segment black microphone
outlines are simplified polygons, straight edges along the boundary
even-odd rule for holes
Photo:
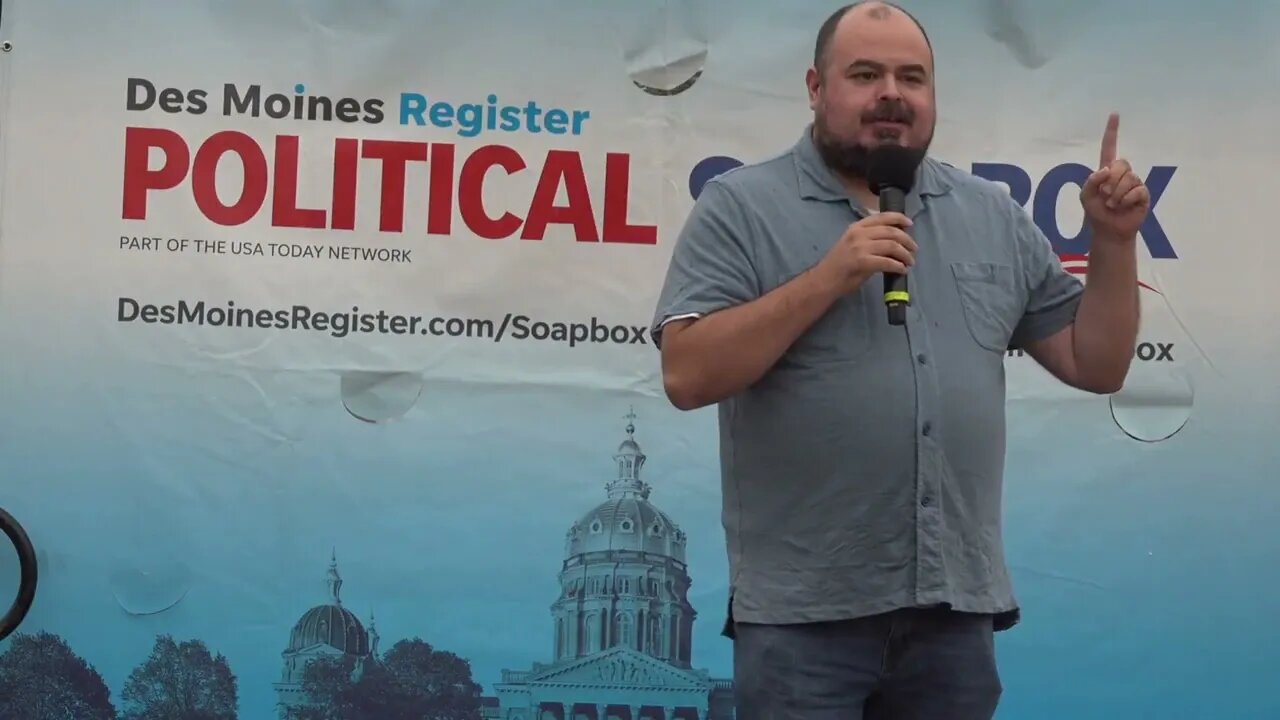
[[[921,159],[917,150],[886,142],[870,151],[867,178],[870,189],[879,197],[879,211],[906,214],[905,199],[915,180],[915,171]],[[907,307],[910,303],[907,276],[895,273],[884,273],[884,299],[889,325],[901,326],[905,324]]]

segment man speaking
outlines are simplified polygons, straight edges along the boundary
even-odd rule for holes
[[[807,82],[813,121],[792,148],[768,160],[730,171],[706,183],[678,239],[653,322],[666,391],[674,406],[687,410],[719,404],[723,505],[731,574],[729,636],[734,637],[739,719],[985,720],[993,717],[1001,692],[992,635],[1017,623],[1018,610],[1002,547],[1001,510],[1005,428],[1004,358],[1009,348],[1021,348],[1065,384],[1100,394],[1120,389],[1135,351],[1139,311],[1135,245],[1151,200],[1145,187],[1117,153],[1118,117],[1107,120],[1097,166],[1080,195],[1092,238],[1087,287],[1063,270],[1049,242],[1003,188],[927,157],[935,126],[934,56],[927,36],[913,17],[887,2],[860,2],[836,12],[819,31]],[[896,165],[902,209],[881,212],[885,163]],[[896,274],[906,276],[906,290],[885,290]]]

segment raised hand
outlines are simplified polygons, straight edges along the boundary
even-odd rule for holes
[[[1129,241],[1135,238],[1148,213],[1150,206],[1150,194],[1143,182],[1133,171],[1128,161],[1117,157],[1117,142],[1119,122],[1119,114],[1111,113],[1102,140],[1099,167],[1088,179],[1081,192],[1082,207],[1095,237],[1100,237],[1103,241],[1112,240]]]

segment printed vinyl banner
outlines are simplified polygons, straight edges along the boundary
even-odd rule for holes
[[[40,552],[41,587],[28,621],[0,647],[0,716],[9,720],[364,718],[706,720],[732,717],[732,645],[721,634],[728,589],[714,408],[683,414],[666,402],[648,326],[677,231],[708,177],[786,150],[811,118],[803,82],[818,27],[837,3],[706,0],[606,1],[7,0],[0,9],[0,398],[0,504],[26,526]],[[938,158],[1009,188],[1074,272],[1085,273],[1089,245],[1077,199],[1110,111],[1121,113],[1120,150],[1147,181],[1156,202],[1141,235],[1142,339],[1128,386],[1111,398],[1067,391],[1026,357],[1010,354],[1005,536],[1024,621],[998,638],[1006,718],[1259,719],[1280,717],[1280,697],[1269,687],[1280,661],[1277,419],[1274,240],[1264,219],[1276,196],[1280,6],[1273,2],[914,0],[938,56]],[[16,560],[0,549],[0,604],[16,590]]]

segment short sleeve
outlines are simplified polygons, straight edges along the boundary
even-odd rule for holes
[[[1028,213],[1010,199],[1009,203],[1018,251],[1026,302],[1023,314],[1015,329],[1010,342],[1011,349],[1024,349],[1028,344],[1048,337],[1067,327],[1074,321],[1084,286],[1080,279],[1066,271],[1048,239],[1034,223]]]
[[[751,301],[759,297],[759,282],[748,247],[748,223],[742,207],[718,178],[705,184],[677,237],[650,329],[654,344],[660,348],[662,328],[670,320],[688,316],[697,317]]]

